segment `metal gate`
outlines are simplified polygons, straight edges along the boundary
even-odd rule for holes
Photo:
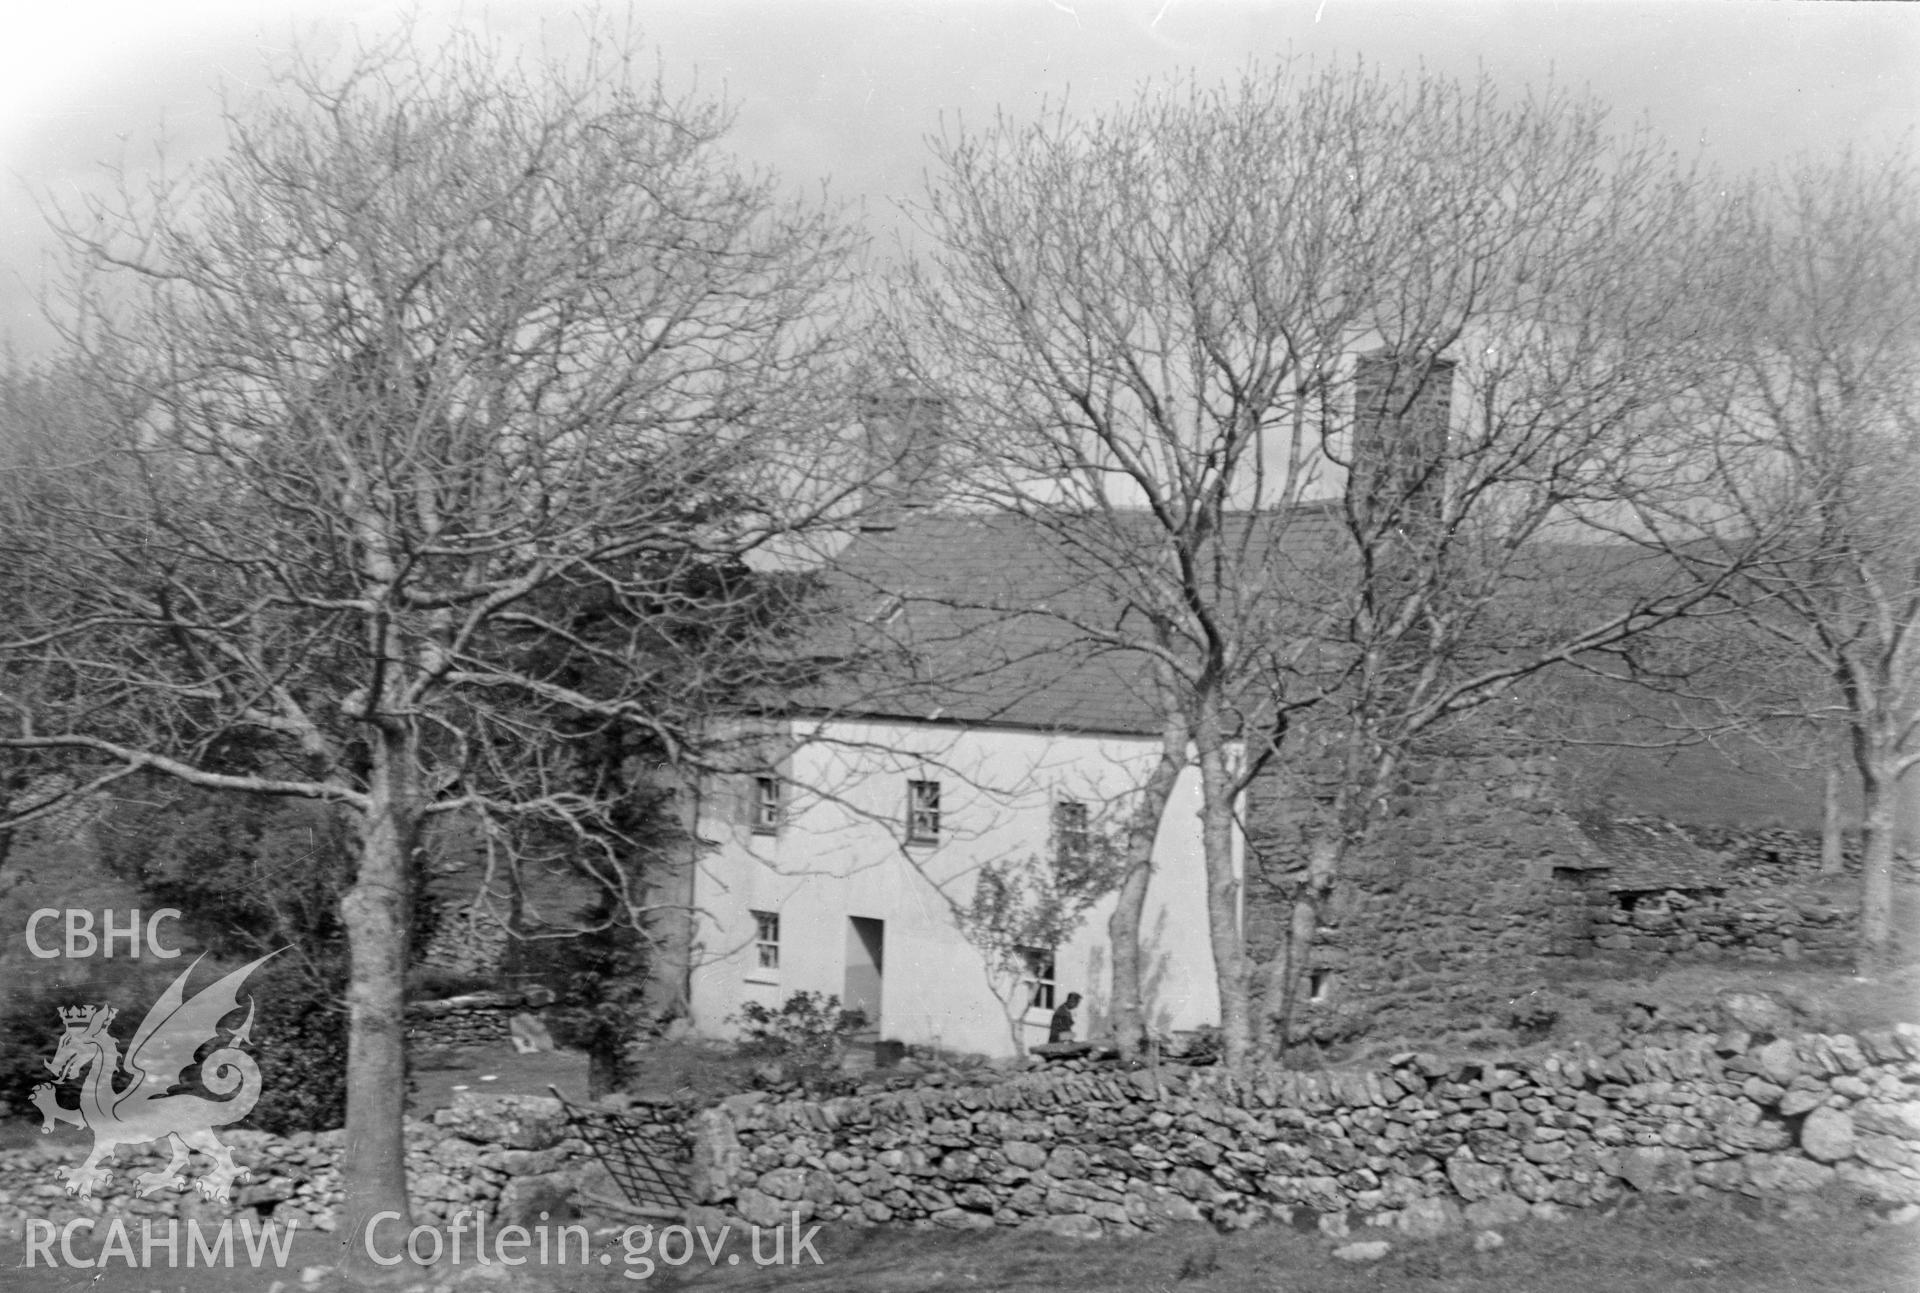
[[[692,1200],[684,1151],[676,1139],[663,1135],[632,1114],[576,1104],[551,1085],[548,1090],[559,1100],[569,1133],[580,1138],[606,1167],[624,1196],[624,1207],[650,1217],[681,1219]],[[601,1199],[606,1203],[620,1205],[622,1201]]]

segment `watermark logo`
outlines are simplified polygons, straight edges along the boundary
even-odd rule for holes
[[[123,1056],[109,1027],[118,1011],[101,1004],[59,1010],[62,1029],[53,1058],[44,1063],[59,1081],[77,1080],[82,1084],[76,1108],[59,1105],[54,1083],[41,1083],[31,1096],[43,1116],[42,1134],[66,1122],[94,1132],[94,1149],[81,1165],[61,1169],[69,1193],[87,1198],[111,1176],[101,1164],[120,1145],[169,1140],[172,1160],[160,1170],[136,1175],[137,1193],[143,1197],[161,1188],[185,1189],[189,1182],[182,1173],[196,1148],[214,1165],[193,1183],[208,1201],[225,1201],[233,1181],[250,1176],[211,1129],[240,1121],[253,1109],[262,1088],[257,1063],[239,1047],[248,1044],[255,1010],[249,995],[245,1020],[236,1028],[224,1031],[220,1022],[240,1008],[239,989],[247,977],[276,952],[251,962],[187,998],[184,987],[199,959],[180,974],[147,1012]],[[220,1043],[200,1064],[200,1082],[217,1100],[186,1092],[169,1094],[208,1042]],[[116,1075],[124,1070],[131,1080],[116,1087]]]
[[[25,943],[30,954],[37,959],[55,959],[64,955],[69,959],[87,959],[99,953],[111,959],[116,942],[123,944],[126,955],[136,958],[142,956],[143,942],[146,953],[159,959],[176,959],[181,949],[164,947],[159,940],[159,928],[162,921],[178,920],[182,913],[178,909],[166,908],[154,912],[143,925],[139,909],[128,912],[126,925],[117,924],[113,910],[101,911],[98,926],[91,910],[44,908],[32,912],[25,929]],[[61,922],[64,932],[64,942],[56,941],[44,946],[39,940],[41,924],[56,920]]]
[[[162,1169],[134,1176],[141,1198],[165,1187],[184,1190],[194,1149],[212,1163],[192,1184],[209,1201],[228,1201],[233,1182],[251,1177],[211,1129],[239,1122],[254,1108],[263,1087],[259,1067],[241,1047],[252,1044],[253,998],[237,1028],[222,1023],[241,1009],[240,986],[275,952],[259,958],[188,997],[185,985],[202,957],[177,976],[147,1012],[123,1054],[111,1028],[117,1009],[88,1003],[58,1010],[62,1030],[46,1067],[59,1082],[79,1082],[78,1105],[61,1105],[54,1082],[36,1085],[31,1098],[43,1115],[42,1134],[65,1122],[94,1133],[93,1150],[81,1165],[59,1168],[68,1192],[88,1199],[112,1177],[103,1164],[120,1146],[168,1141],[172,1158]],[[629,1226],[595,1255],[585,1225],[499,1225],[489,1234],[487,1214],[462,1208],[445,1231],[421,1224],[400,1235],[400,1212],[379,1212],[364,1230],[366,1255],[376,1266],[437,1266],[449,1252],[452,1266],[463,1263],[463,1249],[482,1265],[621,1265],[624,1279],[646,1281],[662,1265],[679,1268],[703,1252],[709,1265],[739,1265],[742,1252],[727,1250],[734,1227]],[[228,1219],[213,1230],[197,1221],[138,1219],[138,1246],[126,1219],[108,1218],[100,1235],[94,1218],[78,1217],[59,1225],[47,1218],[30,1219],[26,1231],[27,1266],[106,1268],[116,1257],[131,1268],[166,1266],[234,1267],[238,1255],[254,1266],[287,1264],[294,1226],[240,1224]],[[755,1266],[823,1264],[814,1244],[820,1225],[803,1232],[797,1210],[789,1226],[748,1227],[746,1253]],[[175,1089],[209,1043],[214,1048],[199,1064],[199,1082],[212,1097]],[[91,1256],[75,1243],[82,1233],[101,1241]]]
[[[157,1227],[151,1219],[140,1220],[140,1244],[136,1250],[124,1219],[111,1217],[98,1250],[90,1255],[75,1249],[76,1232],[85,1231],[98,1237],[97,1220],[82,1217],[57,1227],[51,1219],[35,1218],[26,1223],[26,1266],[70,1267],[76,1269],[106,1268],[116,1256],[131,1270],[157,1267],[156,1252],[164,1250],[166,1266],[236,1266],[235,1222],[231,1219],[222,1221],[216,1231],[191,1219],[184,1228],[172,1219]],[[258,1269],[270,1258],[276,1267],[285,1268],[291,1249],[294,1227],[256,1226],[243,1222],[239,1230],[247,1263]]]
[[[487,1214],[464,1209],[454,1214],[445,1232],[429,1225],[417,1225],[402,1238],[398,1233],[401,1214],[389,1210],[375,1214],[365,1232],[365,1251],[374,1264],[388,1268],[406,1261],[422,1267],[436,1266],[450,1253],[454,1267],[464,1262],[463,1250],[482,1266],[518,1267],[530,1261],[539,1266],[596,1264],[585,1225],[503,1225],[489,1232]],[[727,1223],[714,1232],[704,1226],[666,1225],[639,1224],[618,1233],[619,1255],[609,1245],[598,1254],[597,1264],[605,1268],[619,1260],[625,1280],[649,1280],[661,1264],[678,1268],[702,1253],[710,1266],[741,1264],[741,1252],[727,1250],[734,1227]],[[795,1211],[789,1225],[751,1226],[746,1237],[754,1266],[825,1264],[813,1242],[823,1227],[817,1224],[802,1233],[800,1213]]]

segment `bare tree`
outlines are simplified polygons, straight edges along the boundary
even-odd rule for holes
[[[1168,763],[1199,766],[1212,944],[1229,1059],[1244,1060],[1259,1028],[1288,1005],[1323,905],[1401,763],[1420,740],[1550,663],[1617,644],[1701,601],[1704,590],[1631,553],[1578,544],[1582,512],[1610,513],[1618,467],[1654,437],[1668,403],[1698,380],[1710,331],[1686,280],[1709,208],[1692,176],[1645,134],[1614,136],[1599,105],[1553,88],[1518,101],[1429,73],[1392,83],[1362,68],[1287,67],[1220,88],[1153,86],[1112,112],[952,131],[933,141],[937,166],[917,222],[926,249],[905,277],[896,324],[923,380],[952,405],[977,504],[1020,515],[1091,591],[1046,607],[1094,649],[1133,654],[1168,726]],[[1337,740],[1317,751],[1341,769],[1304,855],[1281,863],[1293,917],[1264,974],[1242,938],[1233,828],[1240,795],[1310,715]],[[1115,995],[1125,1044],[1131,985],[1117,916]]]
[[[754,567],[757,554],[833,514],[852,480],[837,384],[823,380],[842,346],[834,321],[854,241],[842,225],[718,152],[727,111],[636,73],[627,43],[600,39],[575,67],[502,68],[494,50],[463,42],[426,54],[404,42],[358,55],[340,72],[302,60],[256,105],[228,113],[228,150],[177,184],[133,191],[64,220],[74,264],[60,367],[86,395],[8,433],[38,455],[10,490],[4,530],[10,620],[0,637],[6,694],[0,749],[84,756],[110,773],[143,768],[197,785],[340,804],[357,825],[357,870],[341,907],[351,947],[348,1220],[408,1210],[403,1165],[402,973],[408,962],[408,908],[427,824],[464,814],[499,855],[546,849],[604,888],[616,917],[643,921],[648,903],[622,821],[632,752],[697,763],[709,705],[774,683],[793,597]]]
[[[1745,222],[1729,245],[1741,272],[1722,276],[1716,298],[1736,365],[1702,394],[1701,410],[1675,451],[1710,488],[1680,505],[1653,509],[1660,496],[1649,493],[1641,517],[1646,531],[1745,618],[1747,688],[1714,719],[1754,730],[1786,723],[1840,730],[1863,798],[1861,972],[1889,967],[1896,802],[1902,779],[1920,764],[1920,413],[1920,188],[1910,164],[1849,158],[1802,168],[1746,192]],[[1763,561],[1743,553],[1737,578],[1729,580],[1727,554],[1694,540],[1702,507],[1722,513],[1739,532],[1774,536]]]

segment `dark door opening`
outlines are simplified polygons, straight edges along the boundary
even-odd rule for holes
[[[882,987],[884,960],[884,921],[875,918],[850,917],[847,938],[845,981],[842,1003],[847,1010],[859,1009],[866,1017],[866,1026],[858,1036],[878,1036],[881,1027]]]

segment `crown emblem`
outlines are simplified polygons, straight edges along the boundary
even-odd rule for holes
[[[71,1008],[59,1008],[58,1013],[64,1025],[69,1028],[86,1025],[91,1022],[96,1010],[93,1005],[82,1005]]]

